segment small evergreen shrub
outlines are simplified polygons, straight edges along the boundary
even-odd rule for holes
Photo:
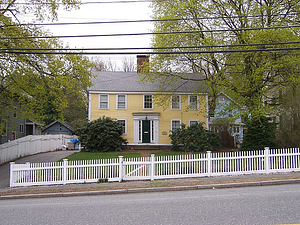
[[[264,117],[260,117],[260,118],[253,119],[246,121],[247,129],[248,130],[244,133],[244,137],[243,142],[241,146],[241,150],[251,151],[252,150],[263,150],[265,146],[266,147],[276,147],[276,141],[275,137],[276,131],[276,124],[270,122],[268,118]]]

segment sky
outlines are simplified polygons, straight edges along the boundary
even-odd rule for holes
[[[58,21],[54,22],[66,23],[87,22],[110,21],[144,20],[151,19],[151,10],[149,2],[133,2],[121,3],[114,0],[109,1],[114,3],[98,3],[108,0],[89,0],[88,2],[98,2],[93,4],[84,4],[80,6],[80,9],[68,12],[61,9],[58,12]],[[52,32],[54,36],[69,35],[103,34],[143,33],[147,32],[151,32],[152,28],[150,21],[145,23],[128,23],[108,24],[86,25],[75,25],[53,26],[47,26],[46,28]],[[67,38],[61,39],[65,45],[67,45],[71,48],[101,48],[150,47],[151,37],[150,35],[144,35],[140,36],[129,36],[109,37]],[[130,57],[136,59],[136,55],[104,55],[100,57],[106,60],[116,61],[119,66],[124,57]],[[94,57],[98,55],[92,55],[88,57]],[[83,3],[88,1],[86,0],[82,0]]]

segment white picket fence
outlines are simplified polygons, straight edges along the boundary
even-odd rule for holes
[[[259,173],[272,173],[300,171],[300,153],[299,148],[285,149],[273,149],[265,148],[264,150],[252,151],[224,152],[215,153],[209,152],[202,154],[195,154],[172,156],[163,157],[151,155],[151,157],[133,158],[124,158],[121,156],[115,159],[99,160],[72,161],[64,160],[63,162],[33,163],[20,164],[10,163],[10,187],[22,186],[64,184],[104,181],[141,180],[149,180],[173,178],[201,177],[208,176],[237,175]]]
[[[75,138],[75,136],[65,135],[59,134],[61,135],[31,135],[14,140],[0,145],[0,164],[22,157],[42,152],[46,152],[53,151],[57,149],[61,149],[63,144],[67,146],[70,139]]]

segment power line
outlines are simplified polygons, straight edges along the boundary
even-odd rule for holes
[[[82,22],[78,22],[72,23],[74,22],[54,23],[35,23],[37,24],[30,23],[10,24],[4,25],[0,25],[0,27],[21,26],[50,26],[71,25],[88,25],[103,24],[107,24],[128,23],[137,23],[154,22],[158,22],[179,21],[184,21],[195,20],[195,18],[176,18],[172,19],[158,19],[138,20],[129,20],[109,21],[102,21]],[[227,16],[207,17],[202,17],[196,19],[198,20],[210,20],[219,19],[240,18],[247,18],[264,17],[265,15],[250,15],[246,16]],[[272,15],[275,16],[285,16],[285,14],[275,14],[277,15]],[[297,14],[291,14],[291,16],[295,15]]]
[[[261,43],[237,44],[219,45],[213,45],[193,46],[176,46],[170,47],[172,46],[166,47],[146,47],[126,48],[80,48],[82,49],[74,48],[1,48],[0,50],[3,51],[33,51],[113,51],[134,50],[160,50],[167,49],[165,50],[172,49],[191,49],[212,48],[228,48],[237,47],[258,46],[280,45],[300,44],[300,41],[296,41],[292,42],[281,42]]]
[[[0,39],[40,39],[61,38],[78,38],[99,37],[108,37],[129,36],[133,36],[152,35],[156,35],[177,34],[184,34],[203,33],[207,33],[226,32],[241,31],[262,30],[280,29],[295,28],[300,27],[300,25],[291,25],[289,26],[270,27],[260,28],[251,28],[231,29],[217,29],[213,30],[193,31],[183,31],[163,32],[153,32],[137,33],[109,34],[100,34],[80,35],[75,35],[55,36],[33,36],[13,37],[0,37]]]
[[[285,51],[289,51],[300,50],[300,47],[294,47],[290,48],[272,48],[250,49],[235,49],[219,50],[197,51],[185,51],[179,52],[181,51],[161,52],[84,52],[80,51],[76,52],[57,52],[53,51],[53,52],[31,51],[4,51],[0,50],[1,53],[12,54],[31,54],[60,55],[64,55],[62,54],[71,55],[76,55],[74,54],[83,55],[139,55],[137,54],[146,55],[156,55],[160,54],[165,55],[171,55],[192,54],[210,54],[215,53],[213,54],[220,53],[231,53],[252,52],[266,52]]]
[[[122,1],[120,0],[117,0],[113,1],[106,1],[88,2],[82,2],[72,4],[74,5],[79,5],[96,4],[111,4],[128,3],[149,3],[153,1],[151,0],[126,0]],[[49,2],[40,3],[28,2],[22,2],[24,3],[18,2],[16,2],[12,4],[15,5],[41,5],[39,4],[46,5],[51,5],[54,3]],[[57,5],[62,5],[65,3],[55,3]],[[161,1],[165,1],[167,0],[163,0]]]

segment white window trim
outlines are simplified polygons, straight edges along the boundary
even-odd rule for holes
[[[127,95],[125,94],[119,94],[117,95],[116,96],[116,109],[121,110],[127,110]],[[124,95],[125,97],[125,108],[118,108],[118,96],[121,96],[119,95]]]
[[[108,110],[109,108],[109,101],[110,103],[109,98],[109,94],[99,94],[98,101],[98,105],[99,103],[98,108],[98,109],[103,110]],[[102,108],[100,107],[101,103],[100,105],[100,100],[101,96],[100,98],[101,95],[107,95],[108,96],[107,100],[108,104],[107,103],[107,108]]]
[[[115,120],[119,121],[124,120],[125,122],[125,133],[121,134],[123,135],[127,135],[127,119],[122,118],[118,118]]]
[[[181,110],[181,95],[171,95],[170,99],[171,98],[170,100],[171,102],[171,110]],[[179,108],[173,108],[173,103],[172,98],[177,96],[178,96],[179,96]]]
[[[189,126],[191,126],[191,122],[195,122],[199,123],[199,120],[197,119],[190,119],[189,122]]]
[[[199,96],[197,95],[190,95],[188,96],[189,100],[188,98],[189,103],[189,107],[191,111],[192,110],[195,111],[199,109]],[[197,98],[197,102],[196,109],[194,109],[191,103],[190,98],[191,97],[193,96],[196,96]]]
[[[20,133],[24,133],[24,124],[20,124],[19,127],[19,131]]]
[[[143,109],[146,110],[153,110],[154,107],[153,106],[154,105],[153,100],[153,95],[152,94],[144,94],[143,97]],[[151,95],[152,100],[152,108],[145,108],[145,96],[148,96]]]
[[[181,127],[181,123],[182,125],[181,120],[182,119],[171,119],[171,133],[173,130],[173,121],[179,121],[180,125],[180,129]]]

